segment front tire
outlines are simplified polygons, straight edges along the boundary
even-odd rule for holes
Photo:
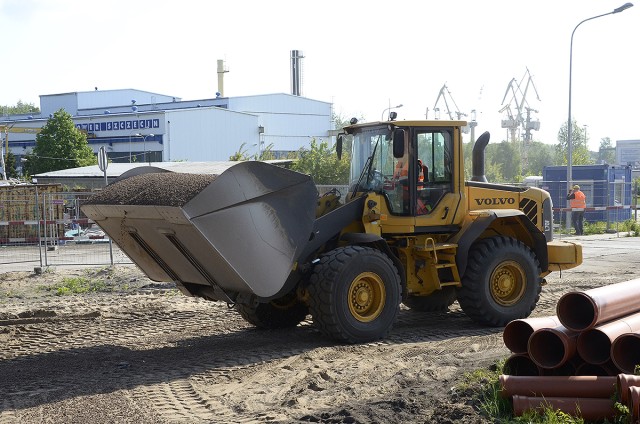
[[[500,236],[479,240],[470,249],[466,271],[462,279],[462,285],[457,291],[458,302],[465,313],[476,322],[486,325],[495,326],[503,326],[513,320],[528,317],[535,307],[539,299],[541,290],[541,281],[539,264],[533,252],[521,242],[512,238]]]
[[[296,298],[295,291],[288,295],[268,303],[260,303],[256,305],[236,304],[236,308],[240,315],[249,323],[259,328],[268,329],[290,328],[296,326],[305,319],[309,312],[308,306]]]
[[[310,310],[314,323],[322,333],[331,338],[350,343],[366,342],[385,337],[390,331],[398,316],[401,297],[401,281],[397,270],[390,258],[381,252],[372,248],[359,246],[349,246],[338,248],[325,254],[315,266],[309,282]]]

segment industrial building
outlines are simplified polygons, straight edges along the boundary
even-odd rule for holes
[[[328,139],[333,128],[332,107],[329,103],[283,93],[237,97],[217,97],[209,99],[184,101],[177,97],[132,89],[77,92],[40,96],[40,115],[13,115],[0,119],[0,125],[9,129],[3,142],[16,157],[18,163],[35,146],[36,130],[44,126],[49,116],[61,108],[71,114],[76,127],[86,132],[89,144],[96,153],[104,145],[110,160],[115,163],[135,162],[190,161],[224,161],[240,150],[252,156],[257,155],[264,149],[269,148],[276,158],[284,158],[289,153],[308,146],[311,139]]]
[[[629,165],[635,170],[640,170],[640,140],[617,140],[615,148],[616,156],[616,163]]]
[[[2,146],[14,154],[19,168],[22,159],[34,148],[37,133],[57,110],[63,109],[71,115],[76,127],[86,133],[89,144],[96,154],[103,146],[112,163],[196,161],[225,161],[239,151],[250,157],[258,157],[267,148],[275,159],[284,159],[292,152],[309,146],[312,139],[328,139],[333,135],[334,125],[331,103],[302,97],[302,51],[291,50],[291,94],[280,93],[249,96],[225,97],[223,78],[226,71],[222,60],[218,60],[218,91],[213,98],[186,101],[174,96],[133,89],[100,90],[40,95],[40,113],[0,117],[0,129],[3,134]]]

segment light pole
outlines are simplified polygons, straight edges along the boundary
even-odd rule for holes
[[[567,126],[567,159],[568,163],[567,170],[567,183],[568,185],[567,190],[571,189],[572,179],[572,116],[571,112],[572,86],[572,56],[573,38],[577,29],[582,23],[601,17],[621,12],[633,6],[633,4],[628,2],[610,12],[591,17],[583,20],[576,25],[571,35],[570,52],[569,81],[568,115]]]
[[[137,133],[133,135],[135,136],[144,138],[143,139],[143,162],[146,162],[147,158],[146,142],[146,138],[149,137],[154,137],[154,135],[153,133],[145,135],[138,133]]]
[[[468,124],[470,128],[470,134],[471,142],[475,144],[475,128],[477,125],[476,117],[477,118],[476,110],[474,109],[475,110],[471,110],[470,116],[471,120]]]
[[[137,133],[135,134],[130,134],[129,137],[129,163],[133,162],[132,161],[132,136],[139,136],[141,135]]]
[[[395,109],[403,107],[403,104],[399,104],[399,105],[391,107],[391,106],[383,110],[381,119],[383,122],[384,118],[384,114],[388,111],[392,111],[390,110]]]

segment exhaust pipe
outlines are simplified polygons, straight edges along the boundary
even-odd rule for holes
[[[474,144],[472,152],[472,174],[471,181],[487,182],[485,174],[485,149],[490,139],[490,133],[487,131],[480,135]]]
[[[547,369],[552,369],[560,367],[575,355],[578,333],[570,330],[561,325],[554,328],[545,328],[537,330],[532,334],[529,340],[528,350],[532,361],[542,368]]]
[[[582,292],[570,292],[562,296],[557,303],[556,309],[557,315],[563,326],[570,330],[578,332],[590,329],[601,323],[640,311],[640,279],[631,280]]]
[[[501,397],[509,397],[516,395],[538,397],[562,397],[609,398],[616,392],[617,386],[617,377],[612,376],[519,376],[499,375],[499,382],[501,390]]]
[[[539,317],[513,320],[506,325],[503,331],[503,340],[506,347],[513,353],[519,353],[524,354],[528,352],[528,342],[531,335],[537,330],[544,328],[552,328],[562,325],[556,316],[550,316],[548,317]]]
[[[636,366],[640,364],[640,333],[636,332],[637,333],[627,333],[617,337],[612,344],[611,349],[611,357],[616,366],[623,372],[633,374]]]
[[[587,362],[593,364],[603,364],[611,360],[611,350],[613,342],[620,336],[626,333],[632,333],[640,330],[640,312],[636,314],[607,323],[585,331],[580,333],[577,343],[577,350],[579,355]]]
[[[535,410],[541,412],[549,408],[561,411],[576,417],[581,417],[585,420],[594,421],[598,421],[606,419],[611,420],[615,415],[614,400],[603,398],[556,397],[532,397],[513,395],[513,402],[514,416],[520,416],[530,410]]]
[[[640,376],[628,374],[617,374],[617,387],[620,398],[621,403],[625,404],[629,404],[629,390],[631,387],[640,386]]]

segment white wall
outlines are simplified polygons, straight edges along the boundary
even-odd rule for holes
[[[242,144],[248,153],[253,154],[257,152],[257,144],[259,139],[258,126],[258,116],[231,111],[214,107],[203,107],[194,109],[166,111],[165,116],[166,121],[163,148],[163,157],[165,161],[224,161],[240,149]]]

